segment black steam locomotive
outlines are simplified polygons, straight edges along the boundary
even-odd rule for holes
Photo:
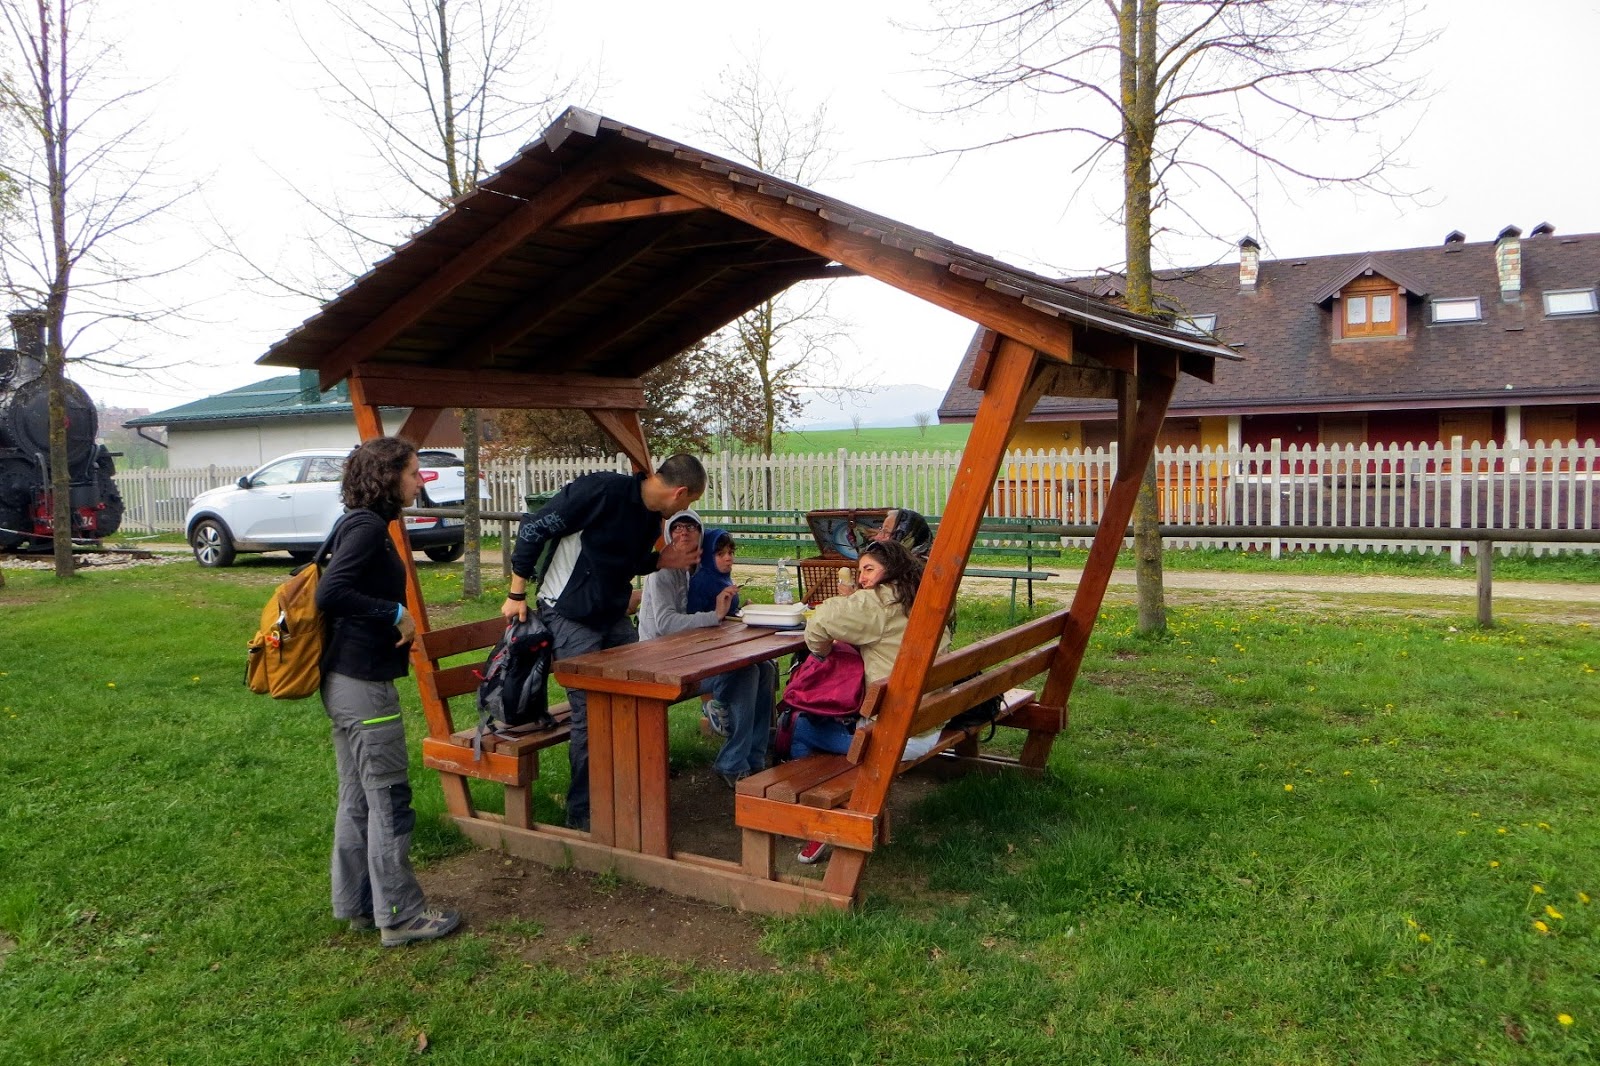
[[[0,350],[0,550],[50,547],[52,540],[52,498],[49,453],[48,384],[44,377],[43,314],[27,311],[9,315],[17,348]],[[72,537],[76,540],[96,540],[114,533],[120,526],[125,507],[115,484],[113,455],[96,440],[98,425],[96,409],[86,391],[69,380],[65,384],[67,451],[71,489]]]

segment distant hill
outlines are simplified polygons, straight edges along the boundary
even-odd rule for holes
[[[806,398],[804,411],[796,423],[796,428],[808,430],[854,429],[853,416],[859,416],[861,427],[897,427],[914,426],[917,414],[926,413],[931,416],[931,424],[937,424],[937,409],[944,396],[943,390],[919,384],[898,384],[876,387],[836,399],[813,390]]]

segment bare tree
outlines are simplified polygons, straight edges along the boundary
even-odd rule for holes
[[[850,422],[856,437],[860,437],[863,423],[863,415],[859,412],[852,412],[850,416]]]
[[[1203,233],[1221,237],[1202,215],[1193,194],[1208,187],[1236,197],[1261,232],[1254,193],[1261,173],[1314,186],[1343,185],[1397,196],[1388,176],[1396,160],[1392,146],[1375,133],[1378,118],[1420,97],[1422,85],[1404,74],[1404,62],[1435,37],[1417,28],[1406,0],[942,0],[940,57],[955,111],[983,110],[1025,99],[1040,125],[960,150],[1043,137],[1072,137],[1085,142],[1084,170],[1116,165],[1120,173],[1126,262],[1125,300],[1130,309],[1149,314],[1157,310],[1152,250],[1160,234],[1156,213],[1166,209]],[[1134,514],[1140,630],[1164,631],[1166,622],[1153,457]]]
[[[735,431],[741,440],[771,455],[777,434],[792,424],[803,408],[801,390],[812,389],[837,397],[852,391],[851,379],[835,350],[842,338],[842,323],[828,314],[826,282],[809,282],[762,303],[720,333],[713,342],[732,352],[750,376],[758,399],[759,424],[747,435]],[[832,134],[824,102],[802,112],[792,111],[790,87],[767,76],[758,54],[723,72],[721,93],[707,99],[703,135],[711,144],[769,174],[802,184],[814,184],[826,175],[835,158],[828,144]]]
[[[914,422],[919,431],[919,436],[925,437],[929,426],[931,425],[933,418],[932,414],[926,411],[918,412],[914,415]]]
[[[366,138],[383,178],[376,198],[354,205],[337,199],[322,211],[329,228],[317,246],[342,284],[384,249],[431,219],[453,201],[473,190],[501,153],[509,157],[530,128],[541,127],[572,86],[552,77],[541,65],[539,42],[541,6],[517,0],[337,0],[331,10],[343,32],[341,52],[302,30],[302,37],[352,124]],[[480,473],[480,416],[477,410],[462,410],[460,419],[465,467],[463,597],[472,599],[481,593],[479,496],[474,489]],[[343,271],[336,264],[352,252]]]
[[[139,90],[125,88],[112,34],[94,32],[95,0],[0,0],[7,73],[0,81],[0,108],[18,133],[7,145],[6,217],[0,227],[0,269],[9,298],[42,311],[44,322],[44,375],[47,380],[54,561],[57,578],[71,577],[71,474],[68,461],[65,370],[69,359],[125,369],[142,361],[119,343],[131,328],[150,327],[178,309],[156,304],[140,287],[161,273],[137,266],[144,226],[183,196],[154,172],[155,147],[140,143]]]

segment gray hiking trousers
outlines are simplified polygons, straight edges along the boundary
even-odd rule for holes
[[[415,816],[408,776],[408,755],[397,689],[392,681],[366,681],[335,673],[324,675],[320,693],[332,724],[332,737],[337,763],[339,787],[331,866],[333,915],[340,919],[371,915],[378,926],[386,928],[411,920],[424,909],[424,896],[408,857]]]

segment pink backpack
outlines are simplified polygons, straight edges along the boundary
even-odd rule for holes
[[[857,715],[865,694],[866,682],[863,662],[860,653],[853,645],[836,641],[827,657],[810,656],[793,669],[783,696],[782,705],[797,712],[832,718],[848,718]]]

